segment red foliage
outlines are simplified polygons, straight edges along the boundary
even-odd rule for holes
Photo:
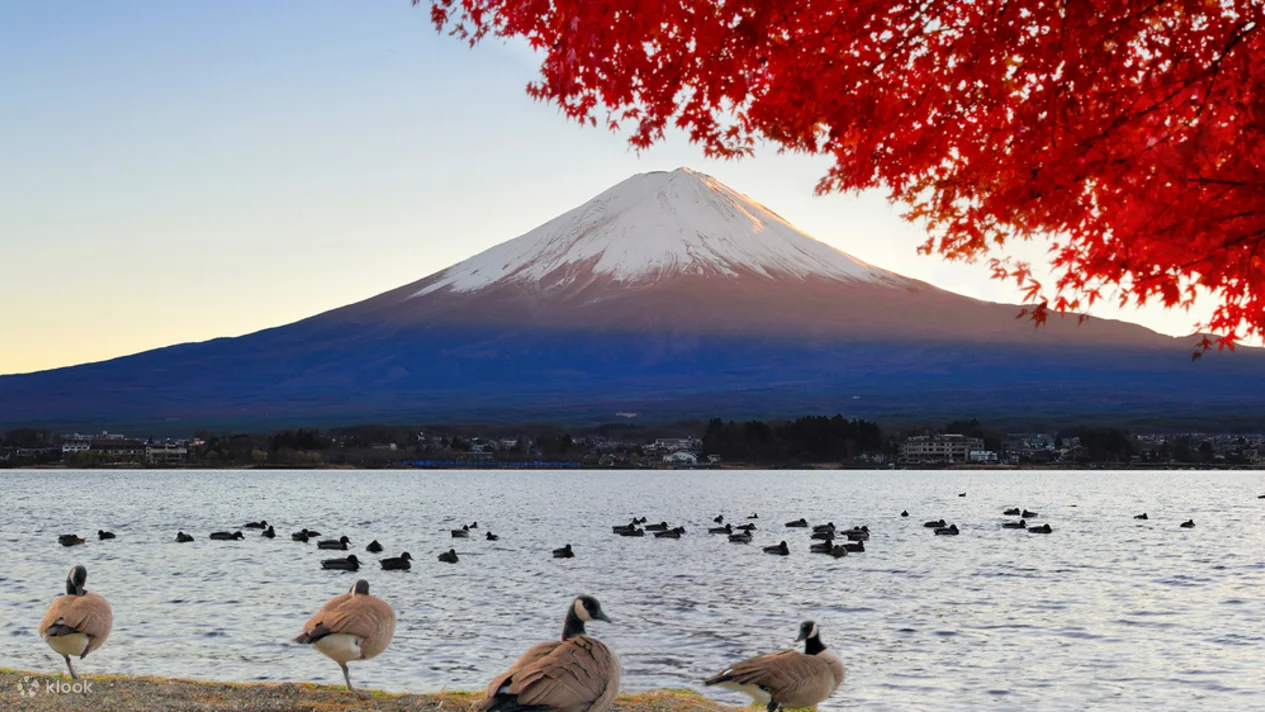
[[[531,96],[556,103],[574,120],[630,132],[630,144],[641,149],[661,139],[669,123],[684,130],[713,157],[749,156],[760,140],[784,149],[832,156],[834,165],[818,184],[818,192],[885,187],[931,235],[922,249],[960,260],[992,255],[994,276],[1016,280],[1041,319],[1048,309],[1081,310],[1112,290],[1121,301],[1189,308],[1199,287],[1211,291],[1219,305],[1205,328],[1222,333],[1218,346],[1265,333],[1265,62],[1264,3],[1258,0],[688,0],[430,0],[434,25],[472,43],[491,36],[524,38],[544,56],[540,79],[527,87]],[[1049,235],[1056,282],[1051,295],[1005,253],[1008,241]]]

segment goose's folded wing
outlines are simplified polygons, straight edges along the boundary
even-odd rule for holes
[[[112,627],[112,612],[107,600],[95,593],[89,592],[81,596],[65,595],[55,600],[46,613],[40,624],[39,632],[43,638],[50,628],[59,622],[68,629],[87,635],[90,641],[87,653],[100,646],[108,636]]]
[[[530,651],[500,680],[500,685],[489,689],[489,695],[495,695],[505,686],[508,693],[515,696],[519,705],[526,707],[540,707],[555,710],[587,710],[600,700],[613,697],[617,690],[619,675],[618,662],[606,646],[594,638],[580,636],[567,641],[549,644],[550,650],[538,645]]]

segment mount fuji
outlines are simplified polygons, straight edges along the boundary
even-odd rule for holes
[[[1121,321],[1053,317],[1040,330],[1016,316],[1020,307],[970,299],[871,265],[805,235],[767,207],[703,174],[683,169],[634,175],[578,207],[524,234],[414,283],[295,323],[236,338],[173,346],[108,361],[0,379],[0,425],[149,427],[150,431],[376,421],[594,422],[631,410],[648,422],[709,416],[758,417],[840,411],[851,416],[924,422],[965,415],[1031,425],[1094,419],[1139,423],[1265,422],[1265,354],[1253,349],[1190,363],[1193,338],[1173,338]]]

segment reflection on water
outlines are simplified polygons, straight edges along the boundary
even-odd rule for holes
[[[481,688],[530,644],[558,635],[565,606],[578,591],[597,595],[617,623],[590,629],[621,654],[625,690],[667,687],[702,689],[698,681],[743,656],[792,645],[800,620],[814,619],[849,667],[844,689],[822,709],[1169,709],[1212,700],[1219,707],[1265,707],[1265,505],[1262,473],[820,472],[538,472],[16,471],[0,474],[6,511],[0,526],[5,565],[0,571],[0,666],[60,672],[63,663],[36,637],[35,626],[73,562],[89,567],[88,586],[111,599],[117,621],[109,642],[77,667],[87,674],[113,672],[230,680],[342,680],[336,664],[289,640],[320,603],[362,577],[398,611],[397,636],[387,652],[353,671],[359,685],[398,691]],[[871,527],[867,553],[839,559],[808,554],[809,533],[781,525],[798,517]],[[357,574],[321,571],[319,560],[336,554],[291,541],[288,533],[305,527],[351,538],[357,556],[374,562]],[[609,528],[638,514],[688,527],[681,540],[615,537]],[[736,545],[704,532],[716,513],[738,521],[755,511],[760,515],[754,544]],[[1035,509],[1056,530],[1050,536],[1000,529],[1003,508]],[[244,542],[208,541],[206,534],[262,518],[278,526],[275,541],[247,529]],[[407,550],[417,558],[411,572],[381,572],[375,560]],[[921,522],[942,517],[963,529],[959,537],[935,537]],[[449,529],[477,520],[480,528],[469,540],[451,539]],[[90,540],[70,550],[57,545],[57,535],[73,531]],[[434,556],[454,545],[462,557],[458,565],[440,564]],[[760,549],[786,539],[790,557],[765,556]],[[549,550],[572,543],[577,557],[555,561]],[[746,698],[709,688],[705,694],[734,703]],[[379,557],[363,551],[372,538],[387,547]],[[194,543],[174,544],[178,529],[196,535]],[[97,542],[97,528],[118,533],[114,541]],[[1191,517],[1196,529],[1177,528]]]

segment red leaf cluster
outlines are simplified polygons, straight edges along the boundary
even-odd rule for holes
[[[1201,287],[1220,301],[1205,329],[1225,334],[1207,347],[1265,334],[1265,6],[1260,0],[657,0],[430,0],[434,25],[473,43],[490,36],[524,38],[544,56],[539,80],[527,87],[531,96],[558,104],[573,120],[629,132],[631,145],[642,149],[663,138],[669,124],[683,130],[711,156],[733,158],[751,154],[757,141],[771,141],[784,150],[830,155],[835,163],[818,184],[818,192],[885,187],[931,235],[922,249],[960,260],[993,254],[993,275],[1019,283],[1039,320],[1049,308],[1074,311],[1092,304],[1109,288],[1121,301],[1189,308]],[[1057,277],[1051,293],[1005,255],[1008,242],[1040,236],[1052,239],[1051,263]]]

